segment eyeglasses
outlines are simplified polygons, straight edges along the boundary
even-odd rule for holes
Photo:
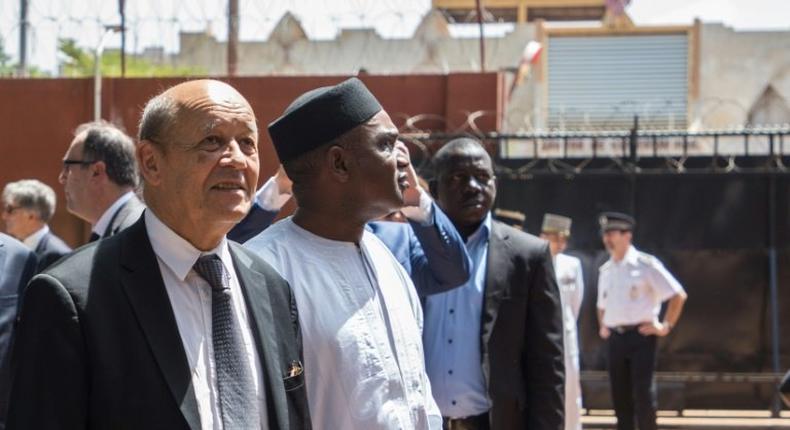
[[[98,161],[94,160],[91,161],[83,160],[65,159],[64,158],[63,163],[64,168],[69,166],[72,165],[90,165],[95,163]]]
[[[70,175],[70,166],[77,165],[82,166],[86,166],[91,165],[97,162],[99,160],[90,160],[92,161],[85,160],[65,159],[61,162],[63,163],[63,167],[61,175]]]

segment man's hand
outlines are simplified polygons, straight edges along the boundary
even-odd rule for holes
[[[603,339],[605,340],[609,338],[611,333],[610,329],[609,328],[605,326],[601,326],[599,330],[599,336]]]
[[[668,326],[656,320],[649,323],[644,323],[640,324],[638,330],[641,335],[645,336],[654,335],[659,337],[663,337],[669,334],[670,330]]]
[[[421,188],[418,183],[416,171],[410,161],[410,157],[408,149],[404,143],[400,141],[397,141],[395,147],[399,154],[398,155],[405,158],[408,163],[407,174],[409,187],[403,192],[404,198],[404,206],[419,206],[420,202]]]
[[[275,175],[274,174],[274,179],[277,184],[278,188],[280,194],[292,194],[292,182],[286,173],[282,164],[281,164],[278,169]]]

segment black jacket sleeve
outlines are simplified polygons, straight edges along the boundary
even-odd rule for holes
[[[532,273],[527,310],[525,356],[523,363],[527,389],[527,429],[562,430],[564,426],[564,380],[565,376],[564,363],[563,331],[562,310],[559,291],[548,246],[546,244],[541,251],[536,253],[531,259]]]
[[[72,298],[60,282],[48,275],[37,275],[26,289],[12,357],[13,381],[6,429],[10,430],[19,429],[81,429],[87,426],[87,382],[85,345],[80,326],[80,319]]]

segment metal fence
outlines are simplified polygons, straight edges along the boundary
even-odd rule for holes
[[[498,185],[497,208],[524,213],[523,229],[536,235],[545,212],[567,215],[574,219],[569,253],[580,258],[584,264],[586,291],[579,322],[585,407],[607,407],[609,402],[606,380],[600,376],[607,359],[603,342],[598,338],[595,311],[598,267],[608,258],[598,235],[597,213],[614,209],[635,214],[638,224],[634,237],[635,246],[661,259],[687,289],[690,297],[678,330],[660,343],[657,381],[662,408],[771,408],[776,415],[781,407],[775,396],[775,381],[790,365],[790,347],[779,335],[790,331],[790,196],[790,127],[755,129],[721,130],[698,132],[637,130],[585,133],[477,134],[494,156]],[[457,134],[413,133],[407,137],[416,141],[424,159]]]

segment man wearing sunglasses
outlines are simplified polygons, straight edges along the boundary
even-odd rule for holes
[[[40,181],[33,179],[25,179],[19,181],[8,183],[3,190],[2,197],[3,209],[2,218],[5,223],[6,232],[22,242],[38,256],[38,273],[71,251],[70,247],[49,229],[48,223],[54,214],[56,206],[56,195],[52,188]]]
[[[92,224],[91,241],[111,236],[131,225],[139,218],[145,206],[134,193],[138,183],[138,176],[134,153],[135,149],[132,139],[119,129],[109,123],[103,121],[82,124],[76,129],[74,138],[65,154],[59,180],[64,186],[67,208],[71,213]]]

